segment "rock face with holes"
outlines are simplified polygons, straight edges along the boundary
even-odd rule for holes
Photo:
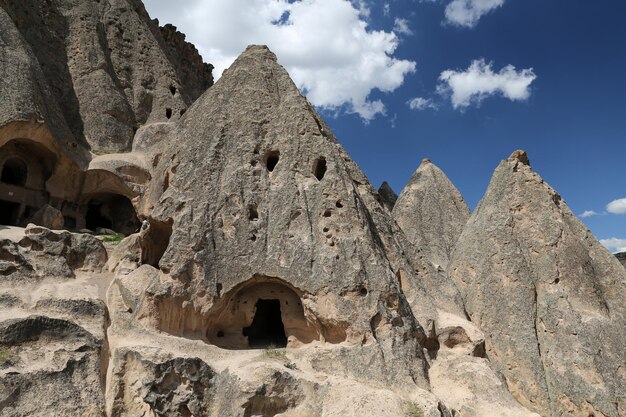
[[[205,95],[200,98],[157,148],[162,150],[147,197],[153,220],[172,225],[170,243],[159,263],[161,274],[159,284],[150,288],[138,314],[157,329],[170,334],[203,340],[207,343],[229,349],[247,349],[251,347],[297,347],[310,344],[321,344],[326,355],[334,356],[336,372],[367,380],[383,381],[390,386],[406,384],[427,388],[421,344],[425,337],[399,287],[399,283],[389,258],[400,257],[401,249],[382,227],[392,228],[387,211],[377,202],[375,190],[349,157],[267,48],[257,46],[248,48]],[[370,355],[375,364],[363,369],[356,357]],[[423,304],[430,302],[424,294]]]
[[[79,231],[85,229],[112,229],[125,235],[135,232],[139,224],[131,203],[137,204],[151,177],[141,145],[135,146],[136,132],[142,127],[173,124],[213,82],[211,65],[203,63],[195,47],[184,40],[184,36],[170,26],[160,28],[157,21],[151,21],[140,0],[99,0],[95,1],[59,0],[42,2],[0,0],[0,174],[0,224],[25,227],[31,221],[41,226]],[[38,212],[47,206],[56,211],[54,221]]]
[[[573,215],[559,195],[531,170],[527,155],[519,150],[499,165],[494,174],[486,194],[464,230],[456,246],[448,269],[463,295],[466,309],[474,323],[486,333],[486,353],[493,367],[504,375],[510,391],[521,404],[544,416],[626,416],[626,382],[624,341],[626,337],[626,272],[617,259],[606,251],[583,224]]]
[[[165,39],[157,23],[150,20],[141,1],[110,0],[92,1],[64,0],[51,2],[2,0],[0,4],[19,32],[28,49],[35,55],[46,83],[52,87],[54,98],[74,137],[96,150],[105,152],[129,150],[137,127],[147,123],[178,119],[187,108],[212,82],[210,68],[204,65],[196,50],[169,30]],[[35,24],[42,30],[30,30]]]
[[[451,253],[471,213],[460,193],[441,170],[429,160],[425,158],[401,193],[393,207],[393,217],[411,244],[420,250],[421,254],[434,264],[446,268]]]

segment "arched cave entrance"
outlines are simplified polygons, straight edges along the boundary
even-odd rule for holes
[[[26,183],[28,175],[28,171],[27,164],[22,160],[18,158],[8,158],[4,163],[2,169],[0,180],[3,183],[24,187]]]
[[[88,202],[85,217],[87,229],[95,231],[99,228],[111,229],[116,232],[126,235],[132,234],[139,229],[140,223],[137,217],[136,212],[132,204],[128,198],[121,195],[110,193],[100,193],[102,194],[93,195]]]
[[[225,349],[254,349],[274,347],[282,347],[293,348],[319,340],[323,340],[321,324],[311,315],[306,315],[301,298],[302,293],[288,283],[278,278],[258,275],[236,286],[221,296],[208,313],[201,313],[193,307],[193,303],[188,303],[168,297],[159,300],[159,329],[174,335],[196,339],[200,338],[210,343]]]
[[[256,302],[255,309],[255,314],[250,326],[244,328],[242,334],[248,338],[248,343],[251,348],[266,348],[270,347],[277,348],[283,348],[287,346],[287,339],[281,315],[280,300],[276,299],[260,299]]]
[[[16,226],[25,226],[31,216],[50,201],[49,190],[46,189],[46,183],[52,174],[56,164],[56,155],[41,144],[28,139],[12,139],[0,148],[0,224]]]

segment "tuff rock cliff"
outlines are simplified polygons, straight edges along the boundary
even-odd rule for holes
[[[460,193],[441,170],[429,160],[424,159],[401,193],[393,207],[393,217],[411,244],[424,250],[429,261],[445,268],[449,261],[449,257],[469,217],[470,213],[468,208]]]
[[[486,351],[493,367],[504,375],[510,390],[521,404],[545,416],[580,415],[621,416],[626,413],[626,374],[624,370],[626,330],[626,272],[615,257],[610,254],[572,213],[559,195],[531,170],[528,156],[523,152],[517,151],[497,167],[484,198],[473,214],[456,245],[448,270],[463,295],[466,309],[472,321],[486,333]]]
[[[0,169],[0,417],[51,416],[427,416],[431,417],[512,416],[624,417],[626,271],[571,214],[560,197],[530,170],[526,154],[518,152],[498,166],[484,199],[471,218],[461,195],[442,172],[430,162],[423,162],[396,201],[389,185],[376,191],[266,46],[249,46],[213,86],[211,68],[171,25],[159,29],[138,0],[0,2]]]

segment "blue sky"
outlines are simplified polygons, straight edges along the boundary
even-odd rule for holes
[[[398,193],[424,157],[428,157],[450,177],[473,210],[484,193],[494,168],[516,148],[528,151],[532,167],[561,194],[576,215],[590,210],[598,213],[582,219],[600,240],[614,238],[610,249],[626,248],[626,201],[614,203],[608,213],[606,204],[626,197],[626,24],[626,2],[613,0],[392,0],[388,1],[296,0],[190,0],[171,6],[160,0],[146,0],[146,7],[152,16],[177,25],[200,50],[206,62],[217,64],[217,76],[248,43],[267,43],[325,117],[332,130],[376,187],[386,179]],[[483,95],[455,107],[451,93],[471,90],[482,85]],[[455,91],[440,76],[448,70],[459,76]],[[485,79],[485,65],[469,73],[471,62],[482,59],[492,70]],[[411,109],[406,102],[420,97],[423,109]],[[316,28],[313,37],[300,44],[289,41],[311,33]]]

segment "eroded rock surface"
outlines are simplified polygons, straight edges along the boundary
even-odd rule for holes
[[[379,378],[391,384],[409,383],[426,386],[420,343],[424,336],[398,286],[397,278],[385,252],[400,254],[401,250],[387,235],[389,247],[382,246],[376,221],[391,223],[389,217],[376,200],[375,190],[348,156],[266,47],[249,47],[214,86],[198,100],[163,143],[163,152],[149,196],[155,205],[151,215],[157,221],[173,224],[170,245],[160,261],[161,284],[148,294],[157,328],[172,334],[197,338],[228,348],[250,348],[253,342],[246,329],[253,325],[255,308],[260,309],[259,299],[275,300],[283,316],[285,336],[272,342],[293,347],[318,342],[333,350],[333,345],[346,345],[335,366],[338,372],[356,375],[362,371],[346,365],[363,348],[383,351],[382,362],[369,368],[367,378]]]
[[[544,416],[625,416],[626,354],[623,343],[626,338],[626,271],[571,212],[559,195],[531,170],[526,153],[518,151],[499,165],[494,174],[486,194],[462,234],[453,253],[449,271],[462,292],[467,310],[473,322],[485,332],[487,355],[495,369],[504,374],[508,388],[521,404]]]
[[[75,138],[87,142],[95,151],[110,152],[130,149],[135,132],[142,124],[178,119],[198,95],[211,84],[210,69],[200,64],[201,60],[196,51],[168,31],[167,42],[155,22],[151,22],[141,1],[110,0],[85,2],[76,0],[67,0],[47,2],[2,0],[0,4],[36,57],[47,84],[51,86],[54,97]],[[42,30],[31,30],[34,24]],[[178,52],[177,45],[186,49]],[[189,90],[185,84],[189,80]]]
[[[427,259],[434,264],[446,268],[450,255],[469,217],[470,213],[468,208],[460,193],[441,170],[429,160],[425,159],[413,175],[399,196],[393,208],[393,217],[403,231],[410,243],[420,250]]]
[[[106,253],[100,241],[89,235],[72,234],[66,231],[53,231],[37,226],[31,226],[25,230],[2,228],[0,232],[0,363],[0,416],[15,417],[59,415],[64,417],[77,416],[101,417],[104,412],[104,384],[108,354],[105,332],[108,315],[106,306],[102,298],[102,289],[109,282],[99,274],[107,259]]]

